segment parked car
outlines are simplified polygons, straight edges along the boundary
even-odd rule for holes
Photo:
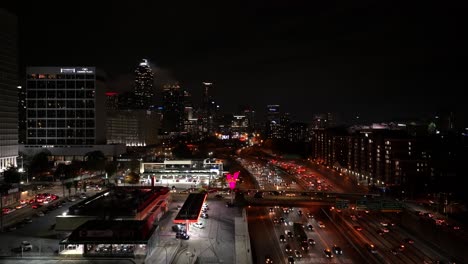
[[[204,227],[203,223],[199,222],[198,222],[191,224],[195,227],[199,228],[200,229],[204,228]]]
[[[176,234],[176,239],[180,239],[187,240],[191,237],[184,232],[179,232],[177,233]]]
[[[206,213],[202,213],[200,216],[201,218],[208,219],[209,217],[210,216]]]
[[[22,241],[21,243],[21,247],[23,251],[31,251],[33,248],[32,244],[28,241]]]

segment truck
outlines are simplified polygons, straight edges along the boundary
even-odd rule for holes
[[[306,233],[303,227],[303,224],[301,223],[294,223],[293,226],[294,235],[299,245],[301,245],[302,250],[306,251],[309,247],[308,242],[308,238]]]

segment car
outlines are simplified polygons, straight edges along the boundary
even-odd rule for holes
[[[397,255],[399,250],[398,248],[393,248],[390,250],[393,255]]]
[[[274,213],[274,210],[271,206],[269,209],[269,213]]]
[[[17,230],[17,226],[16,225],[12,225],[8,227],[7,230],[8,231],[10,232],[13,231]]]
[[[23,251],[31,251],[33,248],[32,244],[28,241],[23,241],[22,240],[21,244],[20,248],[21,247]]]
[[[280,235],[279,238],[280,242],[286,242],[285,236],[284,235]]]
[[[302,210],[299,210],[297,211],[298,215],[302,215]]]
[[[282,217],[281,216],[280,221],[281,223],[285,223],[285,219]]]
[[[362,231],[363,230],[361,226],[354,226],[354,229],[357,231]]]
[[[292,250],[289,244],[286,244],[285,249],[286,253],[288,253],[292,252]]]
[[[187,240],[191,237],[186,233],[184,232],[177,232],[176,235],[176,239],[180,239]]]
[[[234,204],[230,202],[226,202],[226,207],[231,208],[229,207],[234,207]]]
[[[318,224],[320,228],[325,228],[325,224],[321,221],[318,221]]]
[[[333,252],[337,255],[341,255],[343,253],[341,247],[340,247],[336,245],[334,245],[333,248]]]
[[[376,249],[375,245],[371,244],[366,244],[365,246],[368,251],[373,254],[376,254],[377,253],[377,249]]]
[[[307,213],[307,218],[311,218],[309,219],[314,218],[314,215],[310,213]]]
[[[308,226],[307,224],[307,229],[310,231],[314,231],[314,229],[312,225],[310,223]]]
[[[388,225],[388,223],[386,222],[380,222],[381,225],[385,227],[389,226]]]
[[[389,233],[391,231],[387,228],[382,228],[381,230],[385,233]]]
[[[380,235],[386,234],[385,233],[383,230],[379,229],[378,228],[377,233]]]
[[[288,238],[293,238],[293,233],[290,231],[288,231],[287,234]]]
[[[265,264],[272,264],[273,262],[273,261],[270,255],[266,255],[265,258]]]
[[[203,213],[199,216],[204,219],[208,219],[209,217],[209,215],[207,213]]]
[[[279,224],[279,222],[278,218],[274,218],[273,220],[274,224]]]
[[[209,210],[209,209],[208,205],[203,205],[202,208],[204,210]]]
[[[172,226],[172,231],[175,232],[185,232],[185,226],[180,224],[177,224]]]
[[[41,217],[45,215],[43,212],[40,211],[35,214],[40,217]]]
[[[298,258],[302,258],[302,253],[300,251],[296,250],[293,252],[295,253],[295,257]]]
[[[405,243],[412,244],[414,244],[414,240],[410,238],[406,238],[402,241]]]
[[[323,251],[326,257],[329,258],[333,258],[333,255],[331,250],[329,249],[324,249]]]
[[[294,258],[291,256],[289,256],[288,259],[288,264],[294,264],[295,262]]]
[[[310,238],[307,240],[307,241],[309,245],[315,245],[316,243],[314,239]]]
[[[309,245],[308,244],[306,241],[302,241],[304,242],[301,242],[301,248],[303,251],[307,251],[309,249]]]
[[[201,229],[205,227],[203,224],[204,223],[198,222],[194,223],[191,225],[197,228]]]
[[[26,223],[32,223],[32,218],[28,218],[30,217],[23,219],[23,222]]]
[[[21,209],[27,206],[27,205],[23,203],[24,204],[20,204],[15,207],[17,209]]]

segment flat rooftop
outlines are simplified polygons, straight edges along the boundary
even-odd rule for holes
[[[70,236],[59,243],[62,244],[81,244],[85,243],[108,244],[114,243],[123,244],[146,244],[150,238],[157,226],[147,224],[146,221],[130,220],[123,220],[119,221],[113,220],[90,220],[83,224],[72,232]]]
[[[193,222],[197,222],[201,211],[202,206],[205,201],[207,197],[207,193],[191,193],[187,198],[174,220],[174,223],[186,223],[186,221]]]
[[[118,186],[106,191],[101,192],[70,207],[67,214],[70,216],[101,216],[104,218],[112,218],[122,216],[126,216],[131,217],[142,211],[152,202],[160,196],[166,194],[170,191],[168,187],[156,186],[152,187],[144,186],[134,186],[128,187],[122,186]]]

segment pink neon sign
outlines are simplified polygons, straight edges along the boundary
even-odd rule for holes
[[[238,177],[240,172],[238,171],[232,174],[227,174],[226,176],[226,180],[229,184],[229,187],[232,191],[235,188]]]

